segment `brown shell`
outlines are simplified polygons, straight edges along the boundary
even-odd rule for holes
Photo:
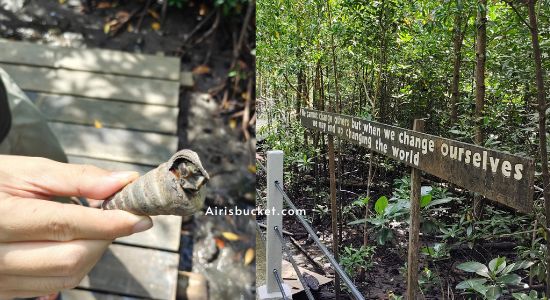
[[[198,156],[194,151],[188,150],[181,150],[172,156],[169,161],[160,165],[155,169],[147,173],[125,187],[103,203],[102,207],[107,210],[118,209],[124,210],[139,215],[176,215],[187,216],[193,214],[202,208],[205,197],[205,190],[204,185],[209,179],[209,175],[203,167]]]

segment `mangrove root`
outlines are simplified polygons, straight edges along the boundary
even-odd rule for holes
[[[147,173],[128,185],[108,199],[103,203],[102,207],[107,210],[118,209],[123,210],[140,215],[173,215],[188,216],[193,214],[202,208],[205,197],[205,192],[204,185],[209,180],[209,176],[203,167],[198,156],[194,151],[188,150],[181,150],[172,156],[169,161],[160,165],[155,169]]]

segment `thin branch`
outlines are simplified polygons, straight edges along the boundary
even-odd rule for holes
[[[297,92],[303,99],[307,99],[307,97],[294,86],[289,80],[286,74],[284,73],[283,72],[283,76],[285,80],[293,90]]]
[[[510,0],[503,0],[505,3],[509,5],[516,14],[521,21],[530,29],[528,30],[532,30],[532,28],[528,22],[527,24],[527,22],[520,13],[517,9],[512,3]]]

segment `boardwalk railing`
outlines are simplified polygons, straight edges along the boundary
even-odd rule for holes
[[[286,242],[283,237],[282,232],[282,218],[283,200],[293,211],[299,211],[283,189],[283,152],[278,150],[267,151],[267,207],[273,212],[267,216],[266,273],[266,284],[258,289],[258,295],[260,299],[289,299],[290,293],[290,288],[285,284],[280,276],[282,263],[282,255],[283,250],[291,263],[306,293],[308,299],[313,300],[314,298],[290,252],[286,246]],[[332,254],[320,240],[311,226],[300,214],[294,214],[319,248],[327,258],[334,269],[348,288],[352,297],[358,300],[363,300],[364,298],[352,281],[335,259]]]

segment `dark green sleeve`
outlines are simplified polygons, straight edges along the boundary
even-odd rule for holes
[[[6,137],[10,129],[11,125],[11,115],[8,102],[6,89],[0,77],[0,144]]]

